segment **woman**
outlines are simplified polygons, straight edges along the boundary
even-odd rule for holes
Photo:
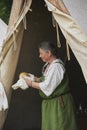
[[[57,47],[49,42],[45,41],[47,42],[42,42],[39,47],[39,51],[40,55],[39,56],[45,64],[43,68],[42,75],[43,76],[39,78],[32,75],[33,79],[32,77],[33,80],[29,80],[26,78],[24,78],[27,84],[32,87],[38,89],[40,94],[43,99],[42,104],[42,130],[77,130],[75,115],[75,111],[73,99],[70,93],[70,90],[68,80],[68,76],[67,76],[65,68],[63,62],[59,59],[57,57]]]

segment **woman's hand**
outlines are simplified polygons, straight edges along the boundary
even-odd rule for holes
[[[34,82],[25,77],[23,77],[27,84],[27,85],[36,89],[40,89],[39,84],[38,82]]]
[[[23,78],[27,84],[27,85],[32,87],[32,81],[25,77],[23,77]]]
[[[19,78],[27,76],[25,77],[27,77],[31,80],[29,81],[35,81],[35,76],[33,74],[25,72],[23,72],[19,74]]]

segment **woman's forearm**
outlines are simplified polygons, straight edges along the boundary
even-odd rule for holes
[[[39,84],[38,82],[31,82],[31,87],[36,89],[40,89]]]
[[[27,84],[29,86],[33,88],[40,89],[39,84],[39,78],[36,78],[37,81],[38,79],[38,82],[34,81],[32,81],[24,77],[23,77]]]
[[[35,82],[40,82],[40,78],[39,78],[35,76]]]

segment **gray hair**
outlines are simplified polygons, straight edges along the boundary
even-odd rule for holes
[[[58,50],[57,46],[52,43],[49,41],[44,41],[39,44],[39,48],[43,49],[45,51],[49,51],[47,50],[51,51],[52,55],[58,57]]]

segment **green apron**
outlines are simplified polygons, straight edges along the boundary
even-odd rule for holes
[[[68,77],[65,73],[64,78],[60,84],[51,95],[47,97],[40,89],[39,93],[43,99],[42,104],[42,126],[41,130],[77,130],[77,127],[75,113],[75,109],[73,100],[72,96],[69,91],[70,91],[69,87],[68,78]],[[44,80],[43,76],[42,78],[42,82]],[[61,96],[61,101],[60,99]]]

